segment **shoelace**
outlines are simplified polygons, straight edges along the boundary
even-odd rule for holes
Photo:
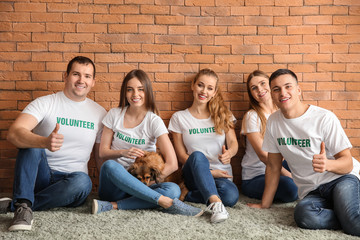
[[[204,212],[208,211],[212,211],[213,209],[214,204],[215,206],[215,202],[214,202],[210,204],[204,209]]]

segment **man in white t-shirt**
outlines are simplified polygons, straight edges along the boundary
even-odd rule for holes
[[[337,117],[331,112],[319,107],[302,103],[300,99],[301,91],[297,81],[297,76],[292,71],[285,69],[279,69],[272,74],[270,78],[271,94],[274,102],[280,109],[271,115],[268,120],[262,148],[269,153],[265,179],[266,185],[261,204],[247,204],[252,207],[267,208],[271,206],[279,181],[282,159],[286,159],[290,168],[294,182],[298,187],[298,192],[300,200],[295,209],[294,216],[296,224],[301,228],[312,229],[341,229],[348,234],[360,236],[360,214],[359,207],[360,197],[359,162],[351,156],[350,150],[352,146],[343,129]]]
[[[100,161],[98,157],[98,151],[102,127],[101,121],[106,113],[105,109],[87,97],[87,95],[95,83],[95,65],[89,58],[78,56],[71,60],[64,75],[65,86],[63,91],[38,98],[29,104],[17,118],[10,128],[6,139],[20,149],[16,160],[13,190],[13,200],[6,198],[0,199],[0,212],[14,211],[14,216],[9,231],[26,230],[31,230],[33,219],[33,210],[44,210],[59,207],[75,207],[84,203],[92,188],[92,183],[88,173],[87,164],[94,147],[96,161]]]

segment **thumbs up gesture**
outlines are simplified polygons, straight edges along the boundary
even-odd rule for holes
[[[312,165],[315,172],[317,172],[321,173],[327,171],[327,162],[328,160],[326,156],[325,143],[323,142],[321,142],[320,150],[320,154],[317,154],[313,156]]]
[[[218,157],[220,161],[224,164],[229,164],[231,160],[231,156],[229,151],[226,148],[224,144],[222,147],[222,154],[219,154]]]
[[[55,128],[52,132],[47,138],[47,146],[46,148],[51,151],[54,152],[60,149],[63,143],[64,137],[62,134],[58,134],[58,129],[59,131],[60,126],[57,122]]]

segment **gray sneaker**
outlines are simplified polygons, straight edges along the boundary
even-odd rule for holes
[[[0,198],[0,214],[5,214],[10,211],[10,206],[12,199],[6,197],[4,198]]]
[[[20,203],[22,204],[16,203],[18,204],[15,204],[17,208],[14,213],[14,217],[9,228],[9,232],[10,231],[28,230],[27,231],[31,230],[32,225],[33,221],[33,213],[30,207],[29,207],[24,203]]]
[[[196,217],[201,216],[203,212],[200,208],[194,207],[183,202],[176,198],[173,201],[173,205],[170,207],[166,209],[163,209],[163,213],[164,212],[172,214],[178,214],[190,216],[194,216]]]

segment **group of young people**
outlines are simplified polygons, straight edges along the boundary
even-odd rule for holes
[[[92,188],[92,184],[87,172],[87,163],[93,150],[97,167],[100,172],[99,183],[99,199],[93,199],[92,213],[96,214],[116,209],[123,210],[159,208],[166,213],[199,216],[205,211],[211,211],[211,223],[221,222],[230,217],[225,207],[233,207],[239,199],[238,187],[233,183],[231,160],[238,152],[238,143],[235,131],[235,118],[224,102],[219,84],[219,76],[211,69],[203,69],[198,72],[191,84],[193,103],[189,108],[174,113],[167,128],[158,114],[150,79],[143,70],[132,70],[125,77],[121,85],[119,106],[106,113],[105,109],[86,97],[95,83],[95,65],[89,58],[78,56],[71,60],[64,75],[65,86],[63,91],[36,99],[25,108],[9,129],[8,140],[20,149],[16,160],[13,193],[13,198],[0,198],[0,212],[14,211],[14,217],[9,227],[9,231],[30,230],[33,222],[33,211],[45,210],[57,207],[75,207],[84,203]],[[247,204],[251,207],[268,208],[274,201],[289,202],[301,199],[295,209],[295,221],[299,227],[311,229],[343,229],[345,233],[360,236],[360,187],[359,164],[350,154],[351,145],[339,121],[333,113],[318,107],[301,103],[301,92],[295,73],[286,69],[279,69],[269,77],[263,72],[257,70],[250,74],[247,81],[250,109],[244,116],[241,130],[246,146],[246,153],[242,161],[242,193],[252,198],[262,199],[261,204]],[[127,171],[136,158],[144,155],[144,151],[158,151],[164,156],[165,166],[161,174],[163,179],[178,169],[180,165],[188,192],[183,203],[179,199],[180,189],[177,184],[169,182],[152,183],[148,186],[142,183]],[[190,205],[184,202],[202,203],[208,205],[204,210]],[[173,145],[168,136],[172,133]]]

